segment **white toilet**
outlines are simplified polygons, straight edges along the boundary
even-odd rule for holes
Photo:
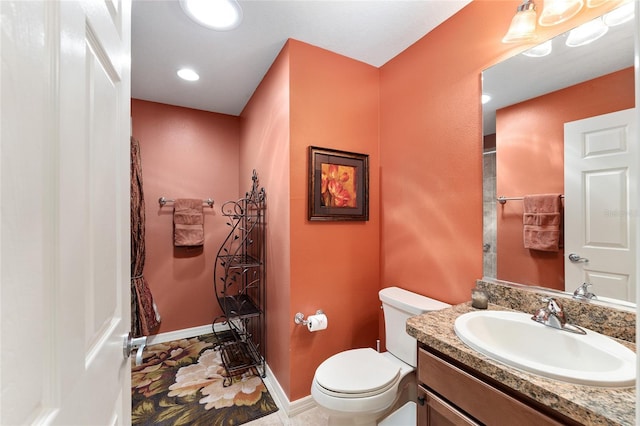
[[[449,307],[448,304],[395,287],[390,287],[381,290],[378,295],[382,303],[385,321],[386,345],[388,352],[380,353],[370,348],[348,350],[332,356],[323,362],[316,370],[311,389],[312,396],[318,406],[329,415],[329,425],[375,425],[407,402],[416,398],[415,370],[417,363],[417,353],[416,340],[406,333],[406,320],[412,316]],[[415,419],[407,424],[415,424]]]

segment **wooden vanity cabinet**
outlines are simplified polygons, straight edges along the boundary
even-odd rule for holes
[[[421,385],[418,388],[418,399],[420,403],[418,406],[417,425],[442,426],[474,426],[479,424],[452,405]]]
[[[472,370],[463,370],[463,366],[454,365],[436,352],[420,347],[418,351],[418,394],[419,400],[417,420],[418,426],[465,425],[516,425],[520,426],[571,425],[577,423],[550,409],[546,410],[542,407],[534,408],[535,401],[527,401],[527,397],[508,394],[474,375]]]

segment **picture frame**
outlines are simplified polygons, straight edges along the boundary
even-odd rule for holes
[[[369,155],[312,146],[308,150],[309,158],[309,171],[308,182],[309,186],[308,199],[308,220],[313,221],[369,221]]]

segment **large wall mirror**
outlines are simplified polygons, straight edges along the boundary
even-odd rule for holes
[[[635,301],[635,261],[640,257],[634,235],[639,206],[634,185],[638,180],[640,164],[635,108],[634,79],[638,71],[634,69],[635,19],[614,25],[605,14],[594,22],[607,32],[592,43],[584,44],[568,32],[530,50],[499,63],[483,72],[483,94],[492,98],[483,105],[484,146],[484,277],[571,292],[585,281],[592,284],[590,290],[602,300]],[[540,194],[555,194],[559,196],[562,221],[558,248],[528,249],[523,244],[524,197]],[[606,269],[621,262],[631,264],[631,271]],[[583,163],[596,157],[609,163],[583,167]],[[627,7],[633,15],[634,1],[614,11]],[[626,257],[621,260],[611,257],[621,253]]]

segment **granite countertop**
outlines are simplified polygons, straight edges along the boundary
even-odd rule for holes
[[[477,310],[468,302],[438,311],[427,313],[410,318],[407,322],[407,332],[421,343],[438,351],[494,379],[510,388],[523,394],[581,423],[591,425],[635,425],[635,387],[617,388],[604,388],[573,384],[557,380],[549,379],[522,371],[493,360],[466,346],[455,334],[453,326],[458,315]],[[635,345],[626,341],[614,339],[629,348],[635,351]],[[501,306],[489,304],[489,310],[510,310]]]

